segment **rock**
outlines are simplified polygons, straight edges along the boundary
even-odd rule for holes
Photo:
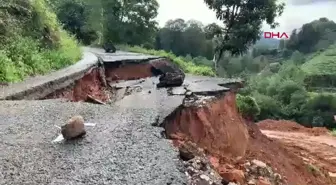
[[[235,183],[231,182],[229,183],[227,184],[229,185],[238,185]]]
[[[179,155],[182,160],[187,161],[193,159],[195,156],[191,151],[186,148],[181,147],[179,150]]]
[[[64,139],[68,140],[77,138],[85,135],[86,133],[84,124],[84,120],[82,116],[74,116],[69,120],[67,124],[63,125],[61,128],[61,132],[64,138]]]
[[[336,173],[330,172],[328,172],[328,174],[330,178],[332,181],[332,182],[336,183]]]
[[[225,169],[224,171],[220,171],[219,173],[223,179],[224,179],[229,182],[236,182],[242,184],[244,184],[245,179],[245,175],[243,171],[241,170],[234,169],[232,170],[227,170]]]
[[[267,166],[264,162],[257,160],[252,160],[252,164],[256,165],[258,167],[262,168],[266,168]]]
[[[206,180],[206,181],[210,181],[210,178],[207,176],[203,174],[199,176],[201,177],[199,178]]]
[[[256,183],[257,183],[255,179],[250,180],[248,181],[248,185],[256,185]]]
[[[194,143],[189,141],[187,142],[183,142],[179,148],[179,153],[182,160],[187,161],[191,160],[192,159],[196,157],[194,156],[201,156],[205,155],[202,153],[205,152]],[[175,136],[178,137],[180,136]]]
[[[172,87],[181,86],[183,84],[185,76],[183,73],[174,73],[168,72],[164,74],[159,78],[159,82],[160,81],[157,85],[157,88],[168,87]]]

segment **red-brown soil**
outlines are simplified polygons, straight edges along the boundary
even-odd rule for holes
[[[210,153],[214,155],[230,158],[235,158],[240,156],[244,156],[248,142],[248,136],[247,129],[241,117],[237,111],[235,99],[235,93],[229,92],[225,96],[218,100],[210,103],[202,107],[182,107],[177,110],[168,118],[164,124],[165,129],[168,136],[173,139],[191,140]]]
[[[328,178],[321,176],[315,176],[310,172],[308,167],[301,158],[295,155],[295,151],[293,151],[281,142],[277,140],[269,138],[263,134],[255,123],[247,123],[249,129],[250,141],[246,157],[248,159],[257,159],[262,161],[266,163],[272,167],[278,173],[286,177],[288,184],[293,185],[330,185],[332,184]]]
[[[156,59],[149,62],[143,63],[128,64],[117,66],[119,67],[106,67],[105,72],[105,74],[107,81],[131,80],[132,80],[144,78],[155,76],[159,75],[157,74],[153,74],[153,68],[159,70],[159,69],[163,70],[159,73],[166,72],[172,72],[169,70],[177,70],[178,68],[173,66],[175,65],[170,61],[167,59],[164,58],[160,59]]]
[[[101,79],[98,68],[93,68],[84,75],[84,77],[76,81],[74,86],[70,89],[62,89],[55,92],[51,94],[44,98],[45,99],[65,98],[71,101],[86,101],[88,96],[89,95],[98,100],[105,102],[109,100],[109,97],[107,93],[105,88],[102,84]]]
[[[105,69],[105,73],[107,81],[127,80],[133,80],[137,79],[150,77],[153,76],[151,70],[152,65],[148,63],[143,63],[139,64],[130,64],[123,66],[115,68],[107,68]]]
[[[280,121],[272,120],[265,120],[263,121],[257,123],[257,124],[261,130],[272,130],[288,132],[302,132],[318,136],[319,135],[324,135],[330,132],[329,131],[329,130],[323,127],[319,127],[309,128],[303,126],[295,122],[286,120],[278,120]]]
[[[328,135],[320,136],[312,136],[305,133],[288,132],[274,131],[262,130],[262,132],[270,138],[273,138],[284,144],[287,148],[294,152],[297,156],[301,157],[305,162],[313,165],[319,168],[323,172],[327,173],[328,172],[336,173],[336,138]]]
[[[206,106],[200,107],[182,107],[166,119],[164,126],[170,139],[173,139],[176,146],[180,146],[184,141],[189,140],[198,144],[198,146],[204,149],[210,157],[216,163],[215,167],[220,173],[226,169],[228,165],[232,165],[237,169],[243,169],[242,164],[247,160],[251,160],[256,159],[264,162],[270,166],[277,173],[281,174],[288,183],[288,185],[332,185],[330,179],[324,176],[315,176],[301,158],[293,151],[281,142],[269,138],[263,134],[256,124],[244,121],[238,113],[234,93],[230,92],[223,97],[214,102],[210,103]],[[241,159],[237,156],[243,156]]]

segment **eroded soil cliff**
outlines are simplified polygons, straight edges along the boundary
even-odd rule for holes
[[[212,98],[211,100],[199,100],[191,105],[185,105],[180,107],[168,117],[163,124],[168,138],[173,139],[176,146],[180,147],[187,141],[195,142],[199,147],[203,148],[211,160],[217,170],[224,180],[233,181],[242,184],[248,184],[252,180],[248,178],[250,171],[245,167],[248,162],[256,159],[264,162],[273,169],[275,174],[280,174],[282,178],[281,183],[269,180],[275,177],[269,177],[261,175],[254,180],[264,179],[262,183],[271,184],[306,185],[332,185],[330,178],[322,175],[318,176],[314,175],[304,161],[287,148],[281,143],[264,135],[255,123],[248,122],[243,119],[237,110],[234,92],[228,92],[221,96]],[[241,176],[242,171],[246,173]]]

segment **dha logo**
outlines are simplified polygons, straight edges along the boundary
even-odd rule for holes
[[[289,39],[289,37],[285,32],[279,33],[281,32],[264,32],[264,38],[268,38],[266,39],[273,38],[281,39],[284,38]]]

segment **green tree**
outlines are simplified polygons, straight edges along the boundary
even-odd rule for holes
[[[233,55],[239,55],[243,53],[247,50],[249,46],[253,44],[260,39],[261,27],[264,21],[268,24],[273,28],[278,25],[275,21],[276,17],[282,14],[284,7],[284,3],[277,4],[275,0],[264,1],[248,0],[240,0],[236,1],[228,0],[205,0],[205,2],[211,10],[215,11],[217,18],[221,20],[224,24],[224,28],[219,29],[217,28],[213,34],[220,41],[218,45],[216,45],[215,52],[214,61],[217,69],[217,63],[220,59],[225,51],[229,51]]]
[[[71,32],[79,41],[83,42],[83,44],[87,45],[96,40],[98,35],[96,31],[89,27],[88,22],[88,18],[89,18],[87,9],[87,5],[83,2],[73,1],[65,1],[65,0],[61,2],[59,0],[56,8],[57,16],[59,20],[63,25],[64,29],[65,29]]]

